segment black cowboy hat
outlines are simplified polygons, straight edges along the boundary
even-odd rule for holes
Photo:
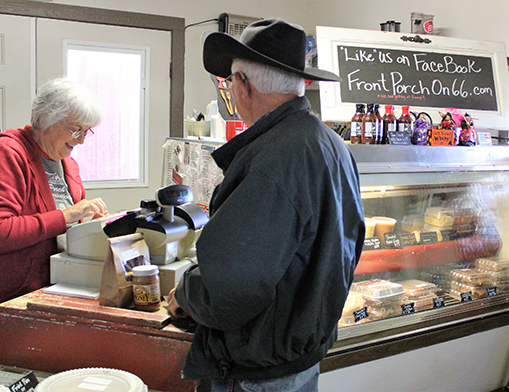
[[[203,60],[205,69],[214,75],[226,78],[231,74],[231,66],[234,59],[239,58],[265,64],[299,75],[308,80],[319,81],[341,81],[340,77],[331,72],[305,66],[306,56],[306,33],[300,26],[291,24],[281,19],[268,19],[255,22],[245,28],[239,40],[225,33],[211,33],[204,41]]]

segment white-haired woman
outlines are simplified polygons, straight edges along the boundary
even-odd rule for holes
[[[101,122],[102,110],[96,98],[80,84],[66,79],[54,79],[41,86],[32,106],[31,124],[19,129],[11,129],[0,134],[0,165],[2,172],[0,179],[0,267],[3,278],[0,287],[0,302],[19,296],[48,285],[50,273],[50,256],[60,250],[56,237],[66,232],[68,226],[88,216],[99,217],[107,214],[106,206],[100,198],[85,200],[85,192],[79,173],[78,163],[69,156],[74,147],[84,143],[86,137],[93,133],[92,128]]]

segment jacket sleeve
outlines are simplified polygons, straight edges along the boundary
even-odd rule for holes
[[[21,152],[3,143],[0,147],[0,166],[2,170],[2,175],[0,181],[0,253],[5,253],[21,249],[66,232],[66,225],[64,215],[60,210],[48,211],[40,201],[38,178],[35,177],[28,160]]]
[[[259,314],[272,303],[276,293],[276,287],[296,252],[297,247],[301,242],[302,233],[305,223],[300,222],[298,213],[284,192],[276,184],[272,183],[260,172],[252,172],[228,198],[215,213],[205,227],[197,244],[198,268],[191,269],[182,278],[176,291],[176,298],[183,310],[199,323],[208,327],[223,330],[233,330],[243,325],[248,321]]]

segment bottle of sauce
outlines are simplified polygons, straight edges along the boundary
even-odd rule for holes
[[[159,310],[161,304],[160,301],[160,292],[159,273],[158,266],[154,265],[141,265],[132,268],[133,275],[133,292],[135,307],[136,310],[154,312]]]
[[[414,121],[409,112],[409,106],[403,106],[402,109],[402,114],[398,120],[398,131],[405,131],[409,132],[411,136],[413,135]]]
[[[356,104],[356,111],[355,115],[351,118],[351,132],[350,139],[351,143],[361,143],[363,119],[365,115],[365,104]]]
[[[375,139],[376,129],[377,117],[374,111],[374,104],[368,104],[366,114],[363,119],[362,126],[362,134],[361,143],[366,144],[375,144]]]
[[[397,119],[394,113],[394,105],[385,105],[385,112],[383,118],[383,131],[381,144],[389,144],[389,140],[388,136],[390,131],[397,131]]]
[[[376,136],[374,137],[375,141],[375,144],[380,144],[382,143],[383,129],[383,119],[379,111],[380,104],[375,104],[374,107],[375,114],[377,118],[376,132]]]

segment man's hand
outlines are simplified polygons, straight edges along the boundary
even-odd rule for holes
[[[184,313],[177,301],[175,297],[175,295],[176,287],[169,292],[168,301],[168,310],[173,318],[182,318],[184,315]]]

